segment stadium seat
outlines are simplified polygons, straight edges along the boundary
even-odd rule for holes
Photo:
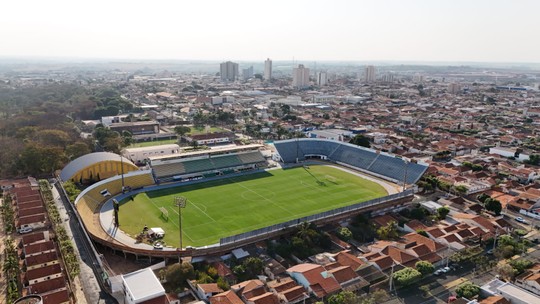
[[[406,162],[402,159],[389,154],[379,153],[373,150],[346,143],[323,139],[304,138],[300,139],[285,140],[273,142],[283,162],[288,163],[292,163],[296,162],[297,156],[299,161],[305,160],[305,156],[316,155],[320,155],[327,156],[329,160],[336,162],[343,163],[357,168],[366,170],[383,177],[387,178],[396,182],[402,182],[406,178],[407,183],[412,184],[419,180],[427,169],[428,166],[409,162]]]

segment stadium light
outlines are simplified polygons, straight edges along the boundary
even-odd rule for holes
[[[179,235],[179,239],[180,243],[179,247],[181,251],[183,249],[182,242],[182,218],[181,209],[186,208],[187,198],[180,196],[176,196],[175,198],[174,196],[175,204],[178,208],[179,218],[179,231],[180,229]]]

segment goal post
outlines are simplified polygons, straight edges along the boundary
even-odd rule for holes
[[[160,207],[159,209],[161,212],[161,217],[167,221],[168,221],[169,217],[169,215],[168,210],[164,207]]]

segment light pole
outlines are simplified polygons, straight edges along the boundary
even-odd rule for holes
[[[187,199],[187,198],[181,196],[177,196],[173,199],[175,200],[175,204],[178,208],[179,218],[179,239],[180,243],[179,247],[181,251],[183,249],[182,242],[182,215],[181,210],[186,207]]]
[[[405,170],[404,171],[403,188],[403,193],[406,189],[406,182],[407,178],[408,164],[409,163],[406,159],[402,159],[404,163]]]

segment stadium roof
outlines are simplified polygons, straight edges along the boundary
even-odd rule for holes
[[[67,181],[73,178],[77,173],[94,164],[107,161],[117,161],[119,162],[123,161],[124,163],[129,164],[137,168],[131,161],[117,154],[108,152],[96,152],[94,153],[86,154],[70,162],[60,173],[60,177],[63,181]]]

